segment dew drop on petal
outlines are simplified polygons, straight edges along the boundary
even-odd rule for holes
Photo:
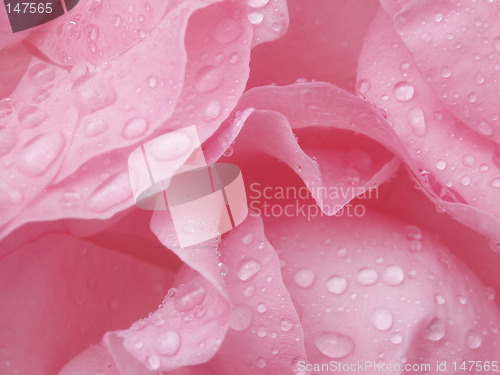
[[[494,179],[490,182],[490,186],[494,188],[500,188],[500,178],[496,178]]]
[[[148,127],[147,121],[144,118],[136,117],[129,120],[125,125],[122,130],[122,137],[130,139],[139,137],[143,135],[146,131]]]
[[[217,99],[213,99],[208,102],[208,103],[205,108],[204,117],[206,121],[211,121],[215,119],[220,115],[222,108],[220,101],[216,100]]]
[[[413,86],[409,83],[405,81],[402,81],[397,83],[394,87],[394,95],[396,99],[403,102],[408,101],[412,99],[415,91]]]
[[[195,86],[197,90],[201,93],[205,93],[210,92],[218,88],[222,83],[224,75],[221,69],[215,67],[210,65],[208,65],[201,68],[196,72],[195,77]]]
[[[438,293],[435,297],[436,304],[439,305],[443,305],[447,302],[446,301],[445,297],[439,294]]]
[[[243,244],[248,245],[252,243],[254,239],[254,235],[252,234],[248,234],[244,236],[242,240]]]
[[[452,74],[452,73],[451,69],[447,66],[443,66],[440,70],[441,77],[445,78],[449,78]]]
[[[245,330],[250,327],[253,317],[252,309],[249,306],[242,304],[233,307],[231,311],[230,319],[229,324],[231,328],[237,331],[241,331]]]
[[[239,265],[238,273],[237,275],[240,280],[244,281],[248,281],[254,279],[257,274],[261,269],[262,265],[259,261],[256,260],[251,258],[245,258],[247,259],[243,259]]]
[[[55,131],[42,134],[29,141],[24,147],[19,154],[18,163],[18,170],[28,177],[37,177],[45,173],[58,157],[64,147],[65,141],[64,137],[60,131]]]
[[[259,8],[264,6],[268,4],[269,2],[269,0],[247,0],[247,2],[248,6],[256,8]]]
[[[441,319],[437,318],[435,318],[426,326],[425,331],[425,336],[431,341],[438,341],[442,339],[445,335],[446,331],[446,328],[444,323]]]
[[[354,351],[355,345],[354,341],[351,337],[336,332],[330,331],[324,331],[317,335],[314,340],[315,345],[318,350],[324,355],[330,358],[337,359],[345,357]]]
[[[369,268],[363,268],[358,271],[357,278],[356,278],[359,284],[366,286],[369,286],[375,284],[378,279],[378,274],[375,269]]]
[[[31,67],[28,74],[28,78],[36,85],[41,86],[46,84],[50,82],[54,79],[56,74],[54,69],[48,65],[44,63],[38,63]]]
[[[146,359],[146,365],[148,369],[152,370],[156,370],[160,368],[161,364],[160,358],[158,356],[154,355],[149,355]]]
[[[371,316],[371,320],[375,328],[382,331],[386,331],[391,328],[391,327],[393,323],[393,317],[391,311],[385,308],[378,308],[373,311]]]
[[[468,155],[464,155],[462,159],[464,165],[470,167],[472,167],[475,163],[475,159],[473,155],[467,154]]]
[[[107,124],[104,120],[100,119],[88,119],[84,126],[84,132],[85,136],[89,138],[97,136],[103,133],[108,129],[108,125]]]
[[[360,80],[358,84],[358,90],[360,94],[366,94],[369,90],[371,86],[371,84],[369,80],[363,79],[364,80]]]
[[[426,123],[424,113],[421,108],[413,108],[408,111],[407,116],[408,121],[411,127],[414,134],[418,136],[425,136],[427,133]]]
[[[72,87],[72,91],[75,104],[80,111],[85,114],[101,110],[113,104],[117,98],[115,90],[111,82],[100,77],[94,74],[89,74],[76,80]]]
[[[396,345],[400,344],[403,340],[403,336],[402,335],[397,333],[393,333],[390,337],[390,339],[389,339],[391,343]]]
[[[446,167],[446,162],[443,160],[441,159],[436,162],[436,168],[439,170],[444,170]]]
[[[238,22],[231,18],[227,18],[219,22],[215,29],[214,34],[215,39],[221,44],[225,44],[230,43],[236,40],[243,34],[244,30],[242,26]]]
[[[469,330],[466,334],[465,341],[466,346],[470,349],[478,349],[482,344],[482,338],[481,334],[473,330]]]
[[[26,106],[19,112],[18,119],[21,126],[26,129],[29,128],[34,128],[40,125],[44,121],[48,118],[46,112],[42,110],[35,106]]]
[[[385,268],[382,275],[382,280],[383,280],[385,284],[392,286],[396,286],[401,284],[404,280],[405,276],[404,271],[398,266],[393,265]]]
[[[181,336],[177,331],[173,330],[167,330],[169,331],[162,332],[157,338],[154,345],[157,352],[162,355],[169,356],[175,355],[178,352],[181,345]]]
[[[290,331],[293,327],[293,323],[290,319],[286,318],[282,318],[280,322],[280,327],[281,331],[286,332]]]
[[[500,240],[492,239],[490,241],[490,249],[494,252],[500,253]]]
[[[312,286],[315,280],[315,275],[313,271],[309,269],[305,268],[304,268],[297,271],[294,276],[295,283],[300,287],[304,288],[308,288]]]
[[[185,312],[193,310],[197,306],[201,304],[204,300],[206,295],[206,291],[204,287],[195,285],[185,285],[177,289],[176,294],[174,298],[174,305],[177,311]]]
[[[326,283],[326,287],[329,292],[336,295],[339,295],[345,292],[347,288],[347,280],[341,276],[335,275],[329,278]]]
[[[262,13],[256,12],[252,12],[248,14],[248,18],[251,24],[256,25],[261,24],[264,18],[264,17]]]

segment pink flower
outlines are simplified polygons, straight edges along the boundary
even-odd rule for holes
[[[193,374],[430,373],[500,373],[500,315],[494,294],[500,289],[499,266],[500,175],[498,92],[500,8],[495,2],[387,1],[376,2],[232,0],[151,1],[83,0],[64,16],[33,29],[12,35],[4,8],[0,14],[0,29],[6,36],[0,43],[0,208],[0,286],[0,369],[2,374]],[[132,151],[160,134],[196,124],[208,163],[229,162],[241,167],[251,213],[241,225],[216,239],[181,249],[169,211],[144,211],[134,206],[126,161]]]

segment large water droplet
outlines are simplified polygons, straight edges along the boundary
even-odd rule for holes
[[[221,104],[218,100],[214,99],[210,100],[205,108],[204,117],[206,121],[211,121],[215,119],[220,115],[222,108]]]
[[[247,329],[251,325],[252,319],[252,309],[246,305],[241,304],[233,307],[231,311],[230,320],[229,324],[231,328],[237,331],[242,331]]]
[[[146,359],[146,366],[151,370],[155,370],[159,369],[161,365],[161,361],[159,357],[155,355],[149,355]]]
[[[444,322],[440,319],[439,318],[435,318],[426,326],[425,331],[425,335],[429,340],[434,341],[438,341],[442,339],[445,335],[446,329]]]
[[[347,280],[341,276],[335,275],[328,279],[326,283],[326,287],[329,292],[333,294],[339,295],[345,292],[347,288]]]
[[[224,75],[221,69],[220,69],[210,65],[201,68],[196,72],[195,77],[195,86],[197,90],[201,93],[205,93],[210,92],[218,88],[222,83]]]
[[[55,72],[54,68],[53,68],[48,65],[44,63],[39,63],[32,66],[28,74],[29,79],[37,86],[42,86],[52,81],[55,77]]]
[[[371,319],[373,324],[376,329],[383,331],[390,329],[393,323],[393,317],[391,311],[385,308],[377,308],[372,312]]]
[[[155,342],[155,348],[159,354],[167,356],[171,356],[176,354],[178,352],[181,345],[181,338],[180,334],[176,331],[172,330],[168,330],[160,334],[157,338]]]
[[[248,14],[248,18],[251,24],[256,25],[262,23],[264,16],[262,13],[256,12],[252,12]]]
[[[443,66],[440,71],[441,75],[441,77],[445,78],[449,78],[452,74],[452,73],[451,69],[447,66]]]
[[[469,330],[466,334],[465,341],[466,346],[470,349],[478,349],[482,344],[482,338],[481,334],[473,330]]]
[[[494,179],[490,182],[490,186],[494,188],[500,188],[500,178],[496,178]]]
[[[240,280],[244,281],[248,281],[253,279],[261,269],[262,265],[260,262],[254,259],[250,258],[245,258],[247,259],[242,260],[239,266],[238,274],[237,275]]]
[[[402,101],[408,101],[412,99],[414,95],[414,87],[406,81],[402,81],[397,83],[394,87],[394,95],[397,100]]]
[[[65,141],[64,137],[60,131],[54,131],[39,135],[27,143],[19,154],[18,163],[18,169],[24,174],[29,177],[37,177],[46,172],[59,155],[64,147]]]
[[[350,354],[354,351],[355,345],[354,340],[350,337],[346,335],[335,332],[329,331],[325,331],[315,336],[314,341],[315,345],[320,352],[324,355],[330,358],[337,359],[345,357]]]
[[[97,136],[105,132],[108,128],[107,124],[104,120],[98,119],[88,119],[84,126],[84,132],[85,136],[90,138],[93,137]]]
[[[130,180],[127,171],[123,171],[110,177],[104,181],[92,192],[88,198],[87,205],[90,210],[97,213],[103,212],[123,202],[132,197],[132,192],[130,186]]]
[[[184,285],[178,288],[176,294],[174,298],[174,305],[177,311],[185,312],[193,310],[194,308],[202,303],[206,295],[206,290],[202,286],[194,285]]]
[[[24,128],[34,128],[40,125],[44,121],[48,118],[46,112],[42,110],[35,106],[25,106],[19,113],[18,118],[20,125]]]
[[[391,265],[393,266],[389,266],[383,271],[382,278],[383,280],[387,285],[394,286],[400,285],[404,280],[405,276],[404,271],[399,266]]]
[[[378,278],[378,274],[377,273],[374,269],[370,268],[363,268],[359,270],[359,271],[356,278],[359,284],[366,286],[369,286],[375,284]]]
[[[94,112],[100,110],[109,106],[115,102],[117,98],[116,93],[112,84],[111,81],[94,74],[90,74],[77,79],[72,86],[72,90],[76,106],[83,114]]]
[[[122,130],[122,136],[129,139],[138,137],[143,135],[146,131],[148,127],[148,123],[147,122],[144,118],[136,117],[131,119],[125,124],[125,125]]]
[[[411,127],[414,134],[418,136],[425,136],[427,132],[426,123],[424,113],[421,108],[413,108],[408,111],[407,116],[408,121]]]
[[[304,288],[308,288],[311,287],[315,280],[315,275],[313,271],[309,269],[305,268],[304,268],[297,271],[294,276],[295,283],[300,287]]]
[[[280,322],[280,327],[281,331],[286,332],[290,331],[293,327],[293,323],[290,319],[286,318],[282,318]]]
[[[244,31],[243,27],[234,19],[229,18],[221,21],[216,27],[214,32],[214,36],[217,41],[222,44],[226,44],[232,42],[236,40],[241,36]]]

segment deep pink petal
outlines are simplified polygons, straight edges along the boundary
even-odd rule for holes
[[[49,234],[20,248],[0,260],[1,297],[2,301],[0,357],[3,374],[55,374],[69,360],[92,343],[97,342],[105,331],[126,327],[140,316],[144,316],[157,305],[173,280],[169,270],[139,260],[92,244],[64,234]]]

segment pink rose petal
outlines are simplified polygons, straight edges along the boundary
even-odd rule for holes
[[[64,234],[49,234],[16,250],[0,260],[1,297],[2,301],[1,320],[2,332],[0,358],[3,374],[55,374],[69,360],[92,343],[98,341],[105,331],[125,327],[139,317],[145,315],[157,305],[173,280],[169,270],[139,260],[92,244]]]
[[[393,18],[395,29],[411,52],[420,72],[434,91],[438,100],[457,118],[481,135],[500,143],[500,114],[497,105],[500,95],[497,84],[500,77],[500,3],[493,1],[471,1],[455,2],[427,0],[423,1],[400,1],[401,11],[389,13]]]
[[[416,240],[410,226],[371,212],[363,217],[318,218],[310,222],[300,218],[281,219],[265,222],[271,243],[281,250],[280,257],[283,263],[283,278],[297,307],[304,329],[308,363],[329,363],[336,361],[349,364],[368,361],[387,363],[400,363],[405,360],[412,365],[447,361],[450,367],[452,361],[472,360],[481,361],[494,359],[500,348],[498,329],[500,315],[497,307],[488,297],[488,291],[473,274],[444,247],[424,232]],[[356,368],[344,371],[349,375],[365,372]],[[421,246],[417,251],[410,241],[419,241]],[[433,366],[425,373],[440,374]],[[367,373],[377,373],[372,368]]]
[[[360,60],[358,91],[386,111],[389,123],[405,145],[399,152],[405,154],[405,159],[431,199],[458,220],[492,238],[498,237],[500,202],[498,196],[500,166],[494,161],[497,144],[482,137],[469,129],[449,114],[415,66],[412,56],[390,25],[387,15],[381,10],[377,16],[368,35]]]

